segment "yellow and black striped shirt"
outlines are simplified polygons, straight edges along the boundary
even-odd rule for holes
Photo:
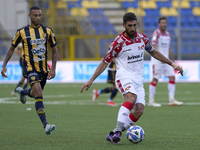
[[[49,47],[53,48],[54,47],[57,45],[57,42],[54,34],[51,28],[43,24],[39,24],[41,25],[37,28],[32,27],[29,25],[23,27],[17,30],[15,35],[12,41],[12,47],[16,48],[19,43],[22,42],[22,46],[23,46],[22,50],[23,66],[23,70],[26,75],[29,72],[37,72],[46,73],[50,70],[49,69],[47,62],[47,54]]]

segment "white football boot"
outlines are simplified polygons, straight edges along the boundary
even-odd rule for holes
[[[26,102],[26,96],[21,94],[21,91],[24,89],[20,87],[17,87],[16,90],[20,96],[20,100],[24,105]]]
[[[155,98],[149,98],[149,101],[148,106],[155,107],[161,107],[161,104],[155,102],[154,99]]]
[[[179,106],[183,105],[183,102],[178,101],[174,99],[173,100],[169,100],[169,106]]]
[[[45,133],[48,135],[52,134],[52,131],[54,131],[56,127],[54,124],[50,125],[52,124],[47,124],[45,128]]]

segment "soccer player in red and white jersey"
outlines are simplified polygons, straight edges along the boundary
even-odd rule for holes
[[[93,75],[87,82],[82,85],[80,92],[83,92],[84,88],[86,88],[86,92],[92,84],[95,79],[104,71],[113,58],[116,58],[116,75],[115,82],[118,89],[121,93],[125,101],[120,108],[118,114],[117,120],[117,124],[116,128],[109,133],[106,137],[107,140],[112,143],[119,143],[121,136],[122,132],[129,128],[132,125],[136,123],[138,119],[142,116],[144,110],[145,104],[145,91],[143,87],[143,61],[144,49],[151,55],[157,59],[168,64],[172,66],[177,70],[183,75],[183,70],[181,66],[177,65],[168,59],[158,51],[155,51],[153,47],[151,46],[150,41],[147,36],[136,31],[138,22],[135,14],[130,12],[131,13],[126,13],[123,17],[123,22],[122,24],[125,29],[125,31],[118,35],[114,41],[112,42],[106,55],[98,66]]]
[[[149,102],[148,106],[159,107],[162,105],[154,101],[154,97],[156,92],[156,86],[158,82],[158,80],[162,75],[163,74],[167,77],[169,78],[168,88],[169,98],[169,105],[172,106],[182,105],[184,103],[182,102],[176,101],[174,97],[175,93],[175,75],[174,68],[165,63],[158,60],[152,57],[151,58],[153,70],[153,78],[149,86]],[[155,30],[152,36],[152,47],[161,53],[167,58],[168,58],[174,62],[174,60],[172,52],[170,47],[170,43],[171,39],[170,35],[168,31],[166,31],[167,23],[167,18],[165,17],[161,17],[160,16],[158,26],[159,24],[159,28]]]

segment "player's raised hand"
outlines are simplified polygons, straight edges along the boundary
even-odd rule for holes
[[[176,64],[175,64],[173,61],[172,66],[175,70],[179,70],[178,74],[179,72],[183,77],[183,70],[182,66],[180,66]]]
[[[92,85],[92,81],[88,80],[90,81],[88,81],[82,85],[80,92],[81,92],[81,94],[86,86],[86,90],[84,91],[87,91],[90,87]]]
[[[6,67],[2,67],[1,72],[2,77],[8,78],[7,77],[6,73],[7,69]]]

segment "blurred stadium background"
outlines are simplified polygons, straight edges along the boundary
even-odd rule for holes
[[[79,93],[82,84],[75,82],[85,82],[90,78],[100,61],[107,51],[109,44],[123,29],[121,24],[124,13],[129,11],[137,13],[139,24],[138,31],[147,34],[150,38],[152,33],[158,26],[158,18],[163,15],[168,17],[168,30],[171,34],[172,39],[171,46],[175,58],[184,68],[184,76],[182,77],[176,71],[176,79],[181,82],[200,82],[200,27],[200,0],[89,0],[0,0],[0,67],[1,69],[3,59],[17,28],[19,28],[29,23],[28,12],[30,6],[37,5],[42,9],[43,15],[43,22],[53,28],[58,41],[59,53],[59,58],[56,77],[48,82],[55,82],[60,84],[47,84],[44,91],[44,100],[48,121],[53,123],[58,127],[52,137],[46,137],[37,117],[35,113],[34,101],[28,98],[26,105],[22,105],[18,97],[10,97],[10,94],[14,89],[16,85],[21,78],[21,68],[16,54],[10,59],[12,60],[7,66],[7,72],[8,78],[2,78],[0,75],[0,111],[1,115],[0,120],[0,149],[5,150],[9,149],[18,150],[30,149],[31,150],[51,149],[88,150],[116,150],[127,149],[148,150],[183,150],[194,149],[198,150],[200,146],[200,138],[198,130],[200,128],[199,109],[199,83],[177,83],[176,98],[185,104],[180,107],[168,107],[168,99],[167,84],[159,83],[157,88],[156,101],[164,105],[160,108],[145,107],[145,114],[137,123],[145,129],[145,137],[144,141],[138,145],[131,144],[126,138],[126,134],[122,134],[122,140],[120,145],[112,145],[104,140],[108,131],[114,127],[116,122],[116,113],[120,107],[105,107],[108,96],[107,94],[100,96],[95,105],[92,101],[92,90],[105,88],[107,76],[104,72],[100,78],[95,80],[102,83],[93,84],[87,92]],[[150,73],[151,69],[149,62],[150,56],[146,53],[144,65],[144,82],[150,82],[152,78]],[[119,93],[114,101],[121,106],[124,101]],[[148,97],[148,90],[149,83],[144,83],[146,97]],[[167,82],[168,78],[161,79]],[[60,83],[73,82],[66,84],[61,84]]]
[[[123,31],[122,24],[122,16],[127,12],[132,12],[136,13],[139,22],[138,31],[145,34],[150,38],[152,33],[158,26],[158,18],[161,16],[168,16],[168,26],[167,30],[171,33],[172,40],[171,45],[175,59],[178,60],[192,60],[199,59],[200,55],[199,51],[200,45],[199,38],[200,40],[200,0],[2,0],[0,8],[0,60],[2,60],[10,44],[10,42],[17,28],[21,27],[29,23],[29,20],[27,16],[29,7],[33,5],[37,5],[42,9],[43,15],[43,22],[53,28],[57,38],[59,50],[59,60],[101,60],[106,53],[110,43],[117,35]],[[149,60],[150,56],[145,54],[145,60]],[[18,60],[18,58],[12,57],[13,60]]]

